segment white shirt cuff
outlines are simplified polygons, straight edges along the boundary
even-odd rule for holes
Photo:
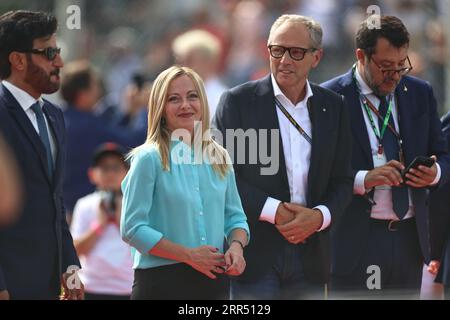
[[[312,209],[317,209],[321,211],[323,218],[323,222],[321,227],[317,232],[321,231],[325,229],[330,225],[331,221],[331,214],[329,210],[326,206],[322,205],[320,205],[315,207]]]
[[[364,195],[368,190],[365,189],[364,182],[366,176],[368,172],[369,171],[363,170],[359,170],[361,171],[358,171],[355,177],[353,189],[353,193],[357,195]]]
[[[278,205],[282,202],[278,200],[270,197],[268,197],[265,203],[259,218],[260,221],[264,221],[268,222],[272,224],[275,224],[275,217],[278,206]]]
[[[432,186],[437,184],[439,182],[441,175],[441,170],[440,166],[436,161],[437,172],[436,176],[434,180],[430,185]]]

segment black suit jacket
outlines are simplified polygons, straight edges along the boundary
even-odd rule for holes
[[[26,114],[12,95],[4,86],[0,84],[0,129],[11,148],[18,162],[24,189],[23,207],[14,223],[0,229],[0,291],[7,288],[12,299],[53,299],[58,297],[60,288],[60,278],[70,265],[79,265],[79,263],[70,233],[66,222],[62,199],[62,179],[64,167],[65,130],[62,112],[46,100],[43,109],[56,142],[57,155],[53,179],[49,179],[45,148],[32,124]]]
[[[410,163],[416,156],[427,156],[436,155],[441,169],[440,185],[449,180],[450,159],[447,153],[447,145],[446,140],[441,131],[441,126],[437,113],[436,102],[430,85],[422,80],[408,76],[404,76],[395,90],[396,104],[399,115],[400,136],[402,137],[406,164]],[[351,273],[357,265],[366,247],[368,239],[371,207],[368,201],[360,195],[354,195],[351,203],[339,223],[333,230],[332,242],[333,246],[332,254],[333,274],[344,275]],[[354,139],[353,144],[352,162],[353,176],[360,170],[370,170],[374,168],[369,138],[355,83],[352,78],[352,71],[350,70],[345,74],[331,80],[321,85],[345,96],[350,115],[350,121]],[[425,188],[410,188],[416,216],[417,228],[422,253],[425,261],[429,260],[430,251],[428,214],[429,190]]]
[[[430,223],[431,255],[431,259],[441,261],[441,266],[435,280],[448,286],[450,283],[450,183],[447,183],[430,194]],[[450,111],[442,119],[442,129],[447,138],[448,146],[450,149]]]
[[[270,75],[260,80],[246,83],[225,92],[222,96],[215,116],[214,123],[224,136],[224,143],[233,159],[238,188],[244,209],[247,215],[252,237],[249,245],[245,250],[247,266],[241,278],[255,280],[261,277],[274,265],[276,256],[286,241],[273,225],[259,220],[262,208],[269,196],[284,202],[290,202],[290,194],[281,137],[278,138],[278,151],[272,144],[270,137],[270,129],[279,129],[279,125]],[[311,208],[318,205],[326,205],[331,212],[333,224],[342,212],[351,198],[352,184],[350,163],[351,155],[351,137],[347,115],[342,97],[311,83],[312,92],[310,114],[312,125],[312,146],[307,191],[307,207]],[[237,163],[238,151],[230,150],[226,135],[226,129],[268,129],[267,134],[260,132],[257,136],[258,145],[267,146],[268,154],[279,153],[279,170],[273,175],[262,175],[260,169],[269,166],[259,159],[253,164],[248,161],[244,164]],[[328,229],[314,234],[306,242],[303,262],[305,275],[312,282],[323,283],[328,281],[330,268],[329,247],[329,233]],[[247,140],[245,147],[246,158],[248,159],[250,148]]]

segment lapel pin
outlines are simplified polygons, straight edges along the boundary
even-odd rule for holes
[[[322,111],[325,112],[326,112],[326,108],[323,108]]]
[[[403,88],[404,92],[405,92],[409,91],[408,90],[405,84],[404,86],[404,90]]]

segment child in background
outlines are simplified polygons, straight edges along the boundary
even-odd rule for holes
[[[88,171],[89,179],[98,188],[95,192],[78,200],[74,209],[71,230],[76,250],[80,258],[82,268],[79,272],[80,278],[85,285],[85,300],[117,300],[130,298],[133,279],[132,259],[129,246],[122,241],[119,229],[122,196],[120,189],[121,183],[127,172],[129,167],[125,159],[125,152],[122,147],[114,143],[106,143],[99,146],[94,155],[92,166]]]

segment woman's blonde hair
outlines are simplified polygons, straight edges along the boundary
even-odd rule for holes
[[[160,73],[153,83],[150,95],[148,107],[148,129],[146,141],[141,145],[131,151],[129,155],[129,159],[142,148],[148,146],[154,146],[159,152],[161,158],[161,162],[164,170],[170,170],[169,161],[171,134],[165,123],[163,116],[168,96],[169,85],[177,78],[184,75],[189,77],[192,81],[198,93],[202,112],[202,154],[205,155],[205,150],[209,151],[210,160],[208,159],[216,173],[221,177],[225,176],[229,168],[230,160],[226,150],[213,140],[209,133],[209,108],[203,82],[199,75],[190,68],[176,65],[167,69]]]

